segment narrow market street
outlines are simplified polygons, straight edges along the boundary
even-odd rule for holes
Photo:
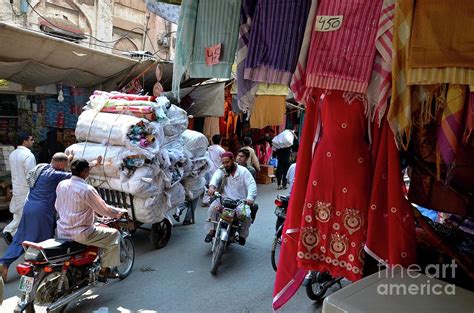
[[[245,246],[232,245],[225,252],[222,263],[215,277],[210,274],[210,245],[204,243],[205,232],[204,225],[208,208],[198,208],[196,212],[196,224],[188,226],[175,225],[169,244],[161,250],[153,250],[149,241],[148,232],[139,230],[134,239],[137,254],[133,271],[129,277],[122,281],[114,281],[81,297],[78,303],[69,305],[66,312],[184,312],[272,312],[271,305],[275,273],[271,267],[270,252],[274,231],[275,219],[273,202],[277,193],[276,184],[258,186],[259,194],[257,200],[260,208],[255,222],[251,228],[250,235]],[[298,293],[280,312],[320,312],[322,304],[315,304],[307,298],[304,289],[300,288]],[[17,300],[19,277],[15,270],[15,262],[10,268],[8,281],[5,287],[5,300],[2,312],[11,312]],[[0,244],[2,254],[6,247],[3,239]]]

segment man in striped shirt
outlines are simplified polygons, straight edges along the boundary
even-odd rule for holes
[[[73,240],[82,244],[96,246],[103,249],[103,254],[101,260],[102,269],[99,276],[110,278],[115,278],[118,276],[110,269],[120,264],[120,234],[117,229],[94,225],[95,218],[95,214],[117,218],[121,216],[123,210],[107,205],[94,188],[88,184],[85,180],[89,175],[89,164],[87,160],[83,159],[75,159],[71,165],[72,177],[61,182],[56,189],[57,196],[55,206],[59,216],[57,224],[57,235],[59,239]]]

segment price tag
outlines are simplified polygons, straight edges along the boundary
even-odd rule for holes
[[[220,43],[218,44],[217,44],[207,48],[205,48],[205,61],[208,66],[211,66],[219,63],[221,54],[222,46],[222,44]]]
[[[334,31],[338,30],[341,26],[343,21],[343,15],[333,16],[324,15],[320,15],[316,17],[316,22],[315,29],[316,31],[325,32]]]

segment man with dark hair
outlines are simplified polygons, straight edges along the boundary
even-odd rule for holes
[[[0,260],[0,273],[6,282],[8,267],[24,253],[22,242],[25,241],[40,242],[54,237],[54,233],[56,218],[56,214],[54,206],[56,198],[56,186],[63,180],[70,178],[71,174],[64,171],[69,161],[72,160],[72,155],[68,156],[63,153],[57,153],[53,155],[50,165],[43,163],[39,164],[27,174],[27,180],[30,190],[26,199],[22,215],[17,232],[13,238],[13,241],[3,256]]]
[[[3,230],[3,236],[8,245],[12,242],[12,237],[16,232],[20,222],[26,197],[29,191],[29,187],[26,180],[26,176],[28,172],[35,167],[36,163],[35,158],[30,149],[32,148],[34,141],[33,137],[31,135],[24,133],[20,133],[17,141],[18,145],[16,149],[10,154],[9,159],[12,181],[12,190],[13,196],[10,202],[10,211],[13,215],[13,219]]]
[[[236,162],[240,165],[248,169],[254,179],[256,180],[256,170],[252,166],[248,165],[247,161],[249,160],[250,156],[250,152],[245,148],[241,148],[238,153],[236,158]]]
[[[243,141],[244,145],[243,149],[244,148],[247,149],[249,151],[250,155],[247,161],[247,166],[253,166],[254,168],[257,172],[260,171],[260,164],[257,156],[256,155],[255,150],[251,147],[252,143],[252,139],[249,137],[245,137]]]
[[[221,135],[214,135],[212,138],[212,145],[209,146],[207,152],[207,157],[210,163],[210,166],[208,171],[210,176],[211,177],[217,169],[221,166],[221,162],[220,158],[221,154],[225,152],[221,145],[222,138]]]
[[[249,171],[245,168],[235,163],[233,152],[224,152],[221,156],[223,166],[216,171],[211,180],[208,192],[208,196],[212,196],[217,190],[225,197],[237,200],[245,200],[248,205],[253,205],[257,194],[257,186],[255,181]],[[218,204],[216,201],[211,204],[208,212],[209,214],[209,223],[206,223],[210,232],[206,235],[205,242],[211,242],[215,234],[215,225],[211,221],[217,221],[217,212]],[[251,223],[250,218],[247,218],[242,224],[241,230],[239,236],[239,243],[244,246],[249,232],[250,225]]]
[[[101,259],[101,269],[99,274],[102,279],[119,277],[112,269],[120,264],[120,233],[115,229],[95,225],[95,214],[111,217],[119,218],[126,210],[113,207],[106,204],[94,187],[88,185],[85,179],[89,176],[90,166],[87,160],[83,159],[75,159],[71,165],[72,177],[59,183],[56,192],[57,196],[55,206],[59,216],[57,224],[57,235],[59,239],[73,240],[85,245],[92,245],[103,249],[104,252]],[[103,160],[99,158],[99,163]]]

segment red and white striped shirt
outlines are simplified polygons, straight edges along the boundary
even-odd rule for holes
[[[55,206],[60,218],[57,223],[57,235],[59,239],[81,240],[87,238],[88,235],[92,233],[94,226],[95,212],[103,216],[114,217],[117,212],[115,208],[105,203],[96,190],[83,179],[73,175],[70,179],[65,180],[58,184],[56,191],[57,196]]]

